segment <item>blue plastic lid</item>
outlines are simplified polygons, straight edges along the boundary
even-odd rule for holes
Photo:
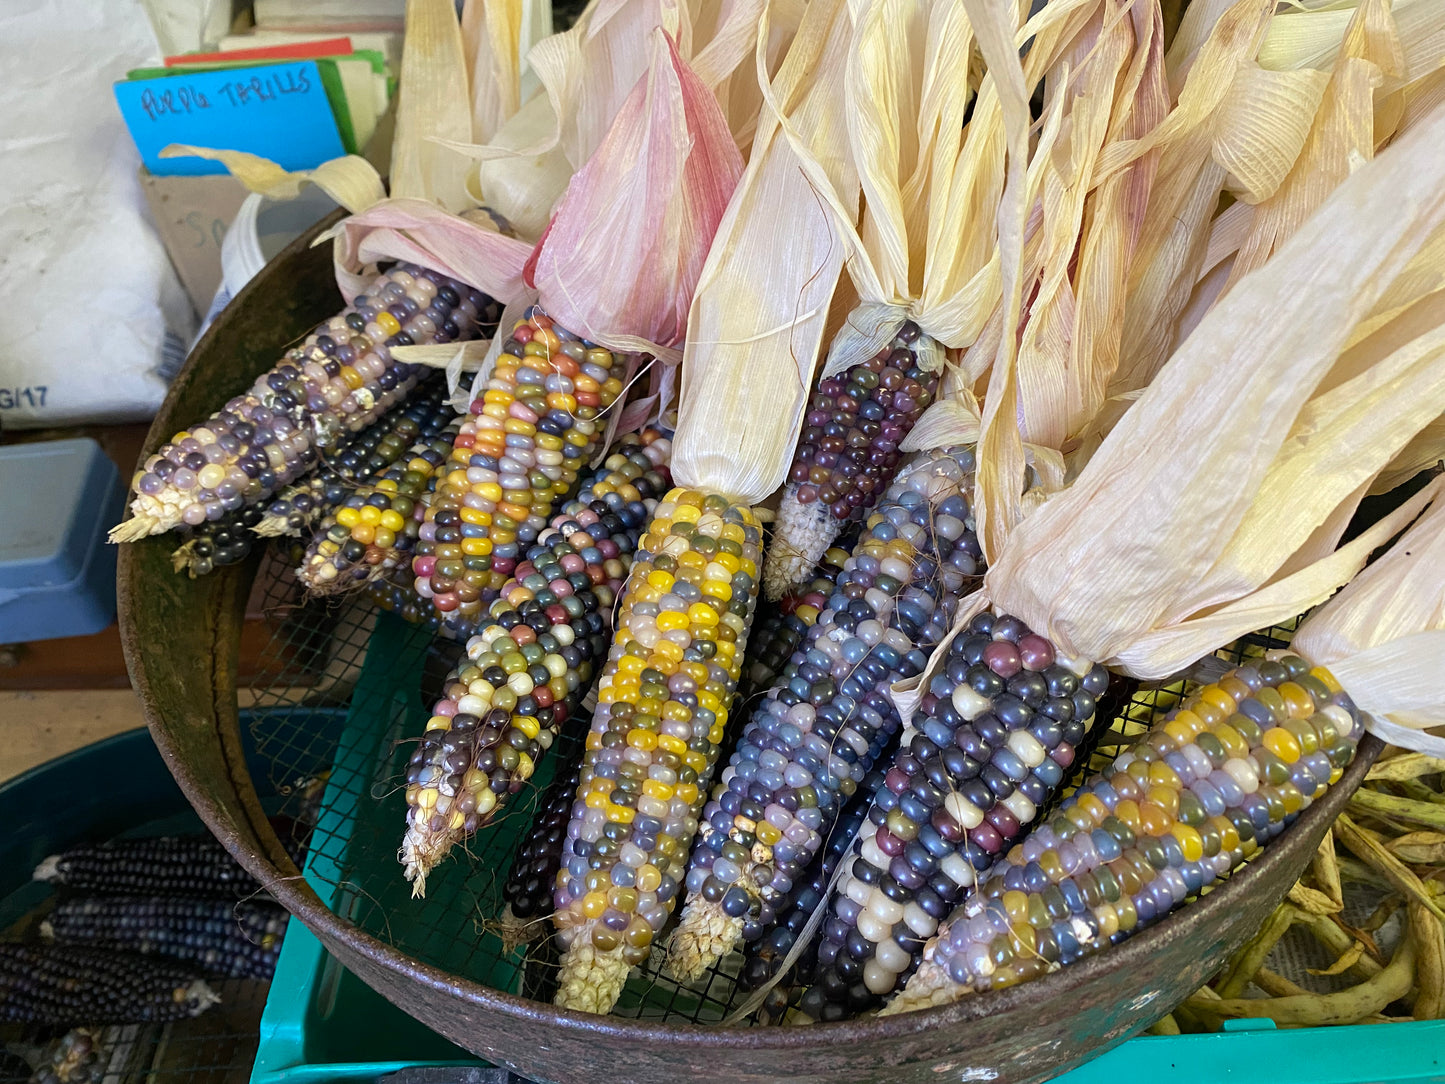
[[[107,507],[106,490],[116,484],[117,471],[96,441],[87,437],[0,446],[0,589],[27,589],[68,584],[81,574],[97,531],[103,526],[96,521]]]

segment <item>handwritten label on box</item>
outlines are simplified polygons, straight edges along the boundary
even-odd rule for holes
[[[159,150],[173,143],[249,152],[274,161],[287,170],[309,169],[345,153],[337,124],[315,63],[307,61],[126,81],[114,85],[118,104],[148,170],[156,176],[225,173],[221,164],[193,157],[162,159]]]

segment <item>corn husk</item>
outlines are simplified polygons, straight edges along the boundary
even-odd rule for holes
[[[651,33],[652,61],[590,160],[574,177],[552,221],[528,262],[528,278],[546,311],[572,332],[621,352],[645,352],[671,360],[681,360],[674,348],[683,338],[694,288],[715,232],[742,171],[742,162],[717,100],[679,55],[674,42],[659,28]]]
[[[857,202],[858,182],[848,153],[843,87],[853,24],[843,0],[811,0],[786,57],[767,89],[750,162],[725,214],[701,275],[690,316],[681,374],[681,401],[671,469],[678,482],[749,504],[760,502],[781,484],[801,422],[832,297],[846,251],[834,214],[822,205],[825,191],[843,207]],[[755,58],[760,83],[766,79],[769,12],[763,12]]]
[[[1369,553],[1402,525],[1394,516],[1339,550],[1332,549],[1351,509],[1376,475],[1417,432],[1445,410],[1445,326],[1429,329],[1341,385],[1318,391],[1359,324],[1445,220],[1445,112],[1440,110],[1343,183],[1268,262],[1211,310],[1102,444],[1075,483],[1017,526],[986,576],[985,591],[994,602],[1050,636],[1064,654],[1101,661],[1144,679],[1161,679],[1250,630],[1284,620],[1322,601],[1362,567]],[[1325,555],[1305,563],[1298,553]]]
[[[1313,663],[1328,667],[1367,716],[1366,726],[1389,743],[1445,757],[1445,684],[1441,680],[1445,659],[1445,508],[1445,476],[1434,480],[1421,496],[1430,505],[1407,532],[1347,586],[1300,624],[1291,647]]]

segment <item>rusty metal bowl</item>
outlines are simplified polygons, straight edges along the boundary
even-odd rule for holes
[[[1306,867],[1321,838],[1381,748],[1369,737],[1344,778],[1256,860],[1205,897],[1110,951],[1029,984],[917,1013],[806,1027],[711,1026],[584,1015],[487,987],[420,959],[332,910],[303,878],[268,822],[242,755],[237,706],[237,664],[242,614],[256,569],[256,561],[192,581],[175,575],[168,562],[174,540],[153,538],[122,547],[119,568],[119,617],[128,665],[156,742],[191,803],[225,845],[344,965],[397,1005],[460,1046],[537,1081],[672,1084],[678,1080],[806,1084],[965,1081],[1029,1084],[1055,1076],[1141,1031],[1205,982],[1260,925]],[[244,387],[292,340],[338,308],[328,249],[309,247],[328,220],[287,248],[232,302],[197,347],[166,399],[146,441],[146,454]]]

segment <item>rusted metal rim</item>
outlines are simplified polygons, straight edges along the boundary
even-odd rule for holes
[[[159,664],[153,675],[146,627],[138,619],[145,595],[158,590],[139,554],[144,543],[121,546],[118,585],[122,642],[130,672],[153,736],[191,804],[233,855],[340,958],[360,960],[409,984],[420,984],[466,1007],[555,1028],[575,1036],[613,1038],[632,1044],[664,1044],[696,1050],[797,1051],[835,1049],[940,1032],[1035,1004],[1054,1004],[1097,983],[1114,981],[1174,943],[1198,939],[1202,947],[1217,939],[1221,913],[1235,911],[1263,886],[1281,893],[1280,866],[1301,869],[1384,745],[1368,735],[1346,774],[1257,859],[1202,899],[1108,951],[1027,984],[912,1013],[801,1027],[765,1028],[664,1024],[574,1012],[495,990],[418,961],[356,927],[330,910],[297,872],[262,814],[250,779],[234,752],[240,748],[233,665],[228,674],[224,656],[234,657],[241,610],[255,567],[218,569],[183,602],[206,605],[205,636],[187,649],[210,653],[209,667],[192,667],[191,680],[210,684],[200,697],[191,692],[184,719],[166,716],[162,692],[174,700],[179,677]],[[237,333],[219,320],[182,371],[147,437],[145,455],[198,415],[196,402],[216,402],[218,396],[194,385],[193,362],[216,337]],[[283,264],[300,262],[316,236],[339,218],[339,211],[289,246],[275,262]],[[246,310],[268,301],[258,276],[226,310]],[[1140,1014],[1139,1027],[1173,1006],[1159,1004]],[[1123,1034],[1100,1037],[1095,1052],[1122,1040]],[[234,801],[219,790],[218,774],[235,789]],[[197,701],[206,706],[197,718],[188,713]],[[175,657],[156,660],[178,669]],[[374,987],[378,976],[362,975]]]

